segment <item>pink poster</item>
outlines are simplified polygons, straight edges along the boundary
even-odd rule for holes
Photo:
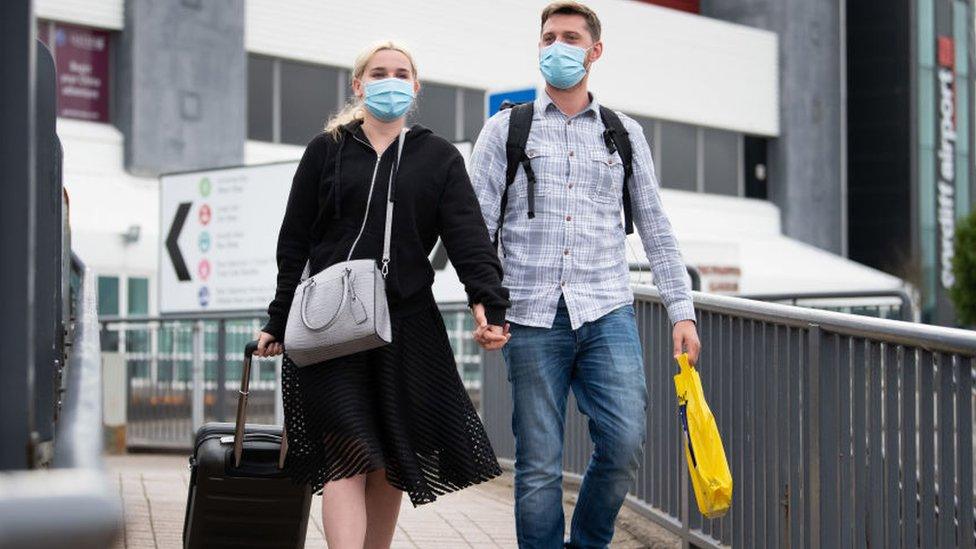
[[[67,25],[58,23],[54,28],[53,49],[57,69],[58,87],[58,116],[101,122],[109,122],[109,69],[110,61],[109,50],[110,34],[105,31]]]

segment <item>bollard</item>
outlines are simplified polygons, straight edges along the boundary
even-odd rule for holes
[[[128,381],[126,373],[126,362],[122,353],[114,352],[102,352],[102,381],[104,440],[104,450],[111,454],[121,454],[126,453],[127,397],[126,385]]]

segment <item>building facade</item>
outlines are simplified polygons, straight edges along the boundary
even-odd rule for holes
[[[37,34],[51,48],[59,65],[59,133],[65,145],[64,180],[72,201],[71,218],[77,251],[100,274],[105,314],[155,313],[160,232],[157,177],[160,173],[297,158],[331,113],[349,100],[350,69],[357,52],[376,40],[394,38],[414,50],[423,87],[412,118],[455,142],[474,141],[485,118],[485,93],[503,89],[542,85],[536,61],[540,9],[547,3],[518,1],[457,3],[447,0],[400,3],[395,11],[383,0],[324,4],[310,0],[268,1],[37,0]],[[590,3],[604,21],[606,52],[591,80],[599,101],[636,117],[652,144],[665,188],[732,196],[763,196],[755,176],[765,142],[779,134],[777,40],[771,33],[643,3],[599,0]],[[634,68],[634,52],[651,52]],[[677,8],[694,11],[694,2]]]
[[[947,293],[954,282],[951,270],[954,223],[972,210],[976,194],[970,148],[973,136],[973,3],[969,0],[921,0],[808,2],[804,0],[702,0],[701,13],[776,32],[780,37],[781,137],[769,143],[772,200],[782,208],[785,233],[902,278],[919,291],[924,320],[952,326],[957,320]]]

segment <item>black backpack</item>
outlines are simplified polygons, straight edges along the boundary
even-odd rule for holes
[[[534,192],[536,178],[525,149],[530,131],[535,107],[532,102],[516,104],[506,101],[501,104],[501,110],[511,109],[508,136],[506,144],[507,165],[506,170],[506,186],[501,198],[498,227],[492,241],[497,242],[501,231],[507,205],[508,188],[515,180],[520,164],[526,173],[527,183],[528,217],[534,218],[535,197]],[[602,136],[610,154],[618,150],[624,166],[623,201],[625,228],[626,234],[633,233],[632,209],[629,190],[629,182],[633,174],[633,153],[630,138],[620,119],[614,111],[601,105],[599,109],[601,118],[606,128]]]

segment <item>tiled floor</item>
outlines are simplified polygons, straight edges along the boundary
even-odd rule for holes
[[[505,476],[494,481],[439,498],[436,502],[414,509],[405,497],[393,548],[516,548],[516,540],[512,507],[510,477]],[[108,472],[117,483],[124,510],[125,524],[123,535],[113,549],[180,548],[189,470],[185,457],[169,455],[138,455],[112,456],[106,458]],[[677,540],[661,529],[649,524],[625,510],[621,514],[612,548],[679,547]],[[321,497],[313,497],[306,543],[306,548],[325,548],[321,523]],[[572,509],[573,493],[567,493],[567,518]]]

